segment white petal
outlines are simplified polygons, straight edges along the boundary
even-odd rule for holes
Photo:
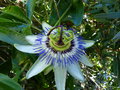
[[[68,71],[74,78],[79,80],[83,82],[85,81],[84,77],[81,71],[81,69],[78,63],[73,63],[75,64],[71,64],[67,66]]]
[[[45,22],[42,22],[42,27],[46,35],[48,32],[52,27],[53,26],[51,26]]]
[[[82,45],[86,48],[87,48],[92,46],[95,42],[96,41],[90,40],[82,40],[86,43]]]
[[[42,72],[45,68],[47,68],[50,64],[46,64],[46,58],[42,58],[41,60],[39,59],[33,64],[33,66],[30,68],[30,70],[27,72],[26,77],[28,79],[40,73],[40,72]],[[43,61],[42,59],[44,59]],[[42,60],[42,61],[41,60]]]
[[[62,68],[58,66],[57,68],[57,66],[55,67],[54,68],[55,80],[57,88],[57,90],[65,90],[66,76],[66,68]]]
[[[87,66],[88,66],[92,67],[93,65],[91,61],[89,59],[87,55],[82,55],[79,57],[81,57],[79,61],[86,65]]]
[[[24,45],[14,44],[14,47],[18,50],[22,52],[29,53],[33,53],[31,54],[37,53],[37,51],[36,53],[34,49],[36,48],[34,46],[30,45]]]
[[[29,35],[25,37],[27,41],[31,44],[36,44],[35,41],[36,43],[37,35]]]

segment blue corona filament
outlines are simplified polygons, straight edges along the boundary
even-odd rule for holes
[[[46,64],[56,65],[57,64],[59,66],[66,67],[67,64],[73,64],[79,61],[81,57],[81,55],[85,55],[85,51],[84,53],[85,47],[84,48],[83,44],[85,44],[85,43],[82,38],[83,37],[78,36],[80,37],[76,37],[72,39],[74,40],[70,41],[71,46],[67,49],[63,51],[61,51],[57,50],[50,45],[50,38],[48,37],[44,38],[45,35],[39,34],[37,37],[36,41],[35,39],[36,43],[35,46],[34,44],[35,50],[34,48],[35,52],[39,52],[40,58],[44,57],[48,58],[44,60],[46,60]],[[70,34],[67,32],[65,31],[72,31],[72,29],[64,29],[65,34],[66,33],[65,35],[68,37],[70,37]],[[54,28],[62,27],[61,25]],[[54,32],[54,35],[57,34],[57,30],[55,34]],[[49,28],[46,27],[47,31]],[[44,59],[40,60],[43,61],[43,60]]]

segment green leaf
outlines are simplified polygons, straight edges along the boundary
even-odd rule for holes
[[[35,4],[36,0],[28,0],[26,6],[27,15],[30,20],[32,19],[33,14],[35,6]]]
[[[19,22],[13,21],[9,19],[4,18],[0,18],[0,26],[2,27],[6,27],[13,30],[19,31],[23,31],[23,33],[28,34],[32,34],[31,29],[31,25]]]
[[[21,25],[23,23],[13,21],[9,19],[4,18],[0,18],[0,26],[5,27],[13,27]]]
[[[52,13],[50,17],[50,23],[53,25],[57,22],[60,17],[62,16],[61,22],[62,21],[63,22],[70,21],[76,25],[77,26],[81,24],[83,16],[84,11],[84,7],[82,1],[80,0],[60,0],[60,1],[57,7],[58,9],[58,11],[54,5],[53,3],[53,6]]]
[[[16,82],[7,76],[3,74],[0,73],[0,90],[22,90],[22,87]]]
[[[27,44],[29,43],[25,40],[25,36],[24,35],[10,29],[4,27],[0,27],[0,40],[7,43],[12,44],[16,44],[14,43],[19,44]]]
[[[2,18],[0,16],[0,22],[12,22],[10,19]]]
[[[3,12],[3,13],[0,14],[0,18],[7,19],[7,20],[3,20],[4,22],[8,20],[8,21],[20,22],[25,23],[27,23],[25,21],[21,20],[18,18],[14,16]]]
[[[25,35],[29,35],[32,34],[31,27],[31,25],[28,26],[23,28],[23,32]]]
[[[113,67],[112,68],[115,75],[119,78],[120,78],[120,60],[119,62],[120,58],[120,54],[119,52],[117,57],[114,57],[114,60],[112,64],[113,64]]]
[[[94,18],[98,18],[107,19],[113,19],[120,18],[120,12],[110,12],[108,13],[103,13],[95,15]]]
[[[31,23],[30,22],[28,18],[27,18],[22,9],[16,6],[10,6],[6,7],[5,10],[4,8],[2,12],[4,12],[0,15],[3,16],[1,15],[7,14],[15,17],[25,22]],[[8,15],[6,15],[6,16],[7,16]],[[11,19],[12,19],[12,18],[11,17]]]
[[[6,27],[14,30],[21,31],[23,30],[21,29],[28,27],[28,25],[24,23],[13,21],[9,19],[4,18],[0,18],[0,26],[2,27]]]

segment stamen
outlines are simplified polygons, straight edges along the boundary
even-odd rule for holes
[[[49,36],[53,30],[54,30],[59,27],[63,27],[60,25],[58,26],[57,26],[53,28],[48,32],[47,36]]]

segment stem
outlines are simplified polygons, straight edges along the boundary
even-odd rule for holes
[[[54,28],[51,29],[50,31],[48,32],[47,36],[49,36],[51,32],[52,32],[54,29],[58,27],[61,27],[61,29],[63,29],[63,27],[60,26],[57,26],[63,17],[65,16],[65,14],[67,13],[70,8],[72,4],[69,5],[69,6],[58,20],[54,26]],[[57,9],[57,14],[58,14],[58,9],[57,9],[57,6],[56,9]],[[55,1],[54,1],[55,2]],[[56,3],[55,4],[56,4]],[[59,16],[58,17],[59,17]],[[57,27],[56,27],[57,26]]]
[[[62,15],[58,20],[54,26],[57,26],[61,20],[63,18],[70,8],[72,4],[69,5],[69,6]]]
[[[44,0],[44,4],[46,5],[44,5],[46,16],[47,19],[46,20],[48,19],[48,14],[46,1]]]
[[[37,16],[33,15],[34,19],[40,24],[43,24],[35,17]]]
[[[55,10],[56,8],[58,19],[60,17],[59,12],[57,6],[56,1],[54,0],[55,6]]]
[[[43,31],[41,30],[35,26],[33,26],[31,27],[39,31]]]

